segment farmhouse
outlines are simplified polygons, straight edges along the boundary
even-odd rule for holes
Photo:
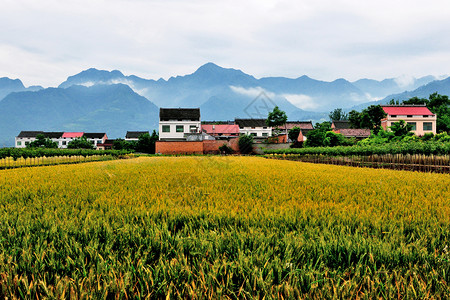
[[[186,141],[188,136],[191,134],[201,134],[200,108],[160,108],[159,121],[159,141]]]
[[[77,138],[86,137],[96,148],[98,144],[103,144],[107,138],[106,133],[95,133],[73,132],[55,132],[33,131],[21,131],[15,139],[15,148],[24,148],[30,143],[36,140],[38,135],[42,135],[47,138],[51,139],[52,141],[57,143],[59,148],[67,148],[69,142]]]
[[[149,131],[127,131],[125,138],[126,141],[138,141],[140,136],[144,134],[149,134]]]
[[[235,119],[235,124],[239,126],[239,130],[240,134],[250,135],[257,139],[260,138],[267,138],[271,136],[272,136],[272,127],[266,125],[266,119]]]
[[[331,125],[332,131],[338,133],[339,133],[348,138],[362,139],[367,138],[369,137],[371,133],[370,129],[352,128],[350,126],[350,122],[347,120],[340,120],[336,121],[333,121]]]
[[[215,137],[217,139],[225,139],[229,138],[238,137],[240,132],[239,127],[238,125],[230,124],[202,124],[201,127],[202,132],[206,133],[211,136]]]
[[[297,140],[298,142],[302,142],[306,141],[306,134],[310,131],[314,129],[313,125],[311,121],[287,121],[285,125],[286,126],[281,126],[276,128],[276,129],[281,131],[282,132],[288,132],[295,127],[300,128],[300,132],[298,137]]]
[[[392,123],[402,120],[411,125],[412,125],[412,130],[416,135],[421,136],[427,133],[431,133],[436,134],[436,115],[431,112],[425,105],[382,105],[383,110],[387,114],[386,118],[381,120],[381,125],[385,130],[392,125]]]

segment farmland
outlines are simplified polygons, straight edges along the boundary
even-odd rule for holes
[[[116,296],[120,298],[139,297],[205,298],[300,297],[325,298],[337,297],[398,298],[448,297],[450,293],[450,175],[311,164],[254,157],[143,157],[125,160],[95,162],[83,164],[0,170],[0,295],[4,297],[89,297],[98,298]]]

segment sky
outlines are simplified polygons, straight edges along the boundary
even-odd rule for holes
[[[450,73],[450,2],[446,0],[375,0],[308,0],[286,1],[254,0],[224,0],[220,1],[192,0],[188,1],[174,0],[64,0],[1,0],[0,19],[0,77],[19,78],[27,85],[57,86],[68,77],[91,67],[106,70],[119,70],[126,75],[135,75],[150,80],[192,73],[204,63],[213,62],[223,67],[239,69],[256,77],[281,76],[295,78],[306,75],[315,79],[331,81],[341,77],[352,81],[362,78],[382,79],[401,76],[406,78],[430,75],[441,76]]]

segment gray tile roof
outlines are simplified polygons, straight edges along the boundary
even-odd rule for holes
[[[200,109],[198,108],[160,108],[160,112],[159,116],[161,121],[176,120],[183,120],[200,121]]]

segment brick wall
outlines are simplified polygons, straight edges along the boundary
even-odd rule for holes
[[[239,153],[238,138],[234,138],[227,141],[223,140],[221,140],[203,141],[203,152],[206,154],[217,154],[221,151],[219,151],[219,147],[225,144],[232,148],[234,152]]]
[[[203,142],[199,141],[195,142],[187,141],[157,141],[155,147],[155,153],[168,154],[203,154]]]

